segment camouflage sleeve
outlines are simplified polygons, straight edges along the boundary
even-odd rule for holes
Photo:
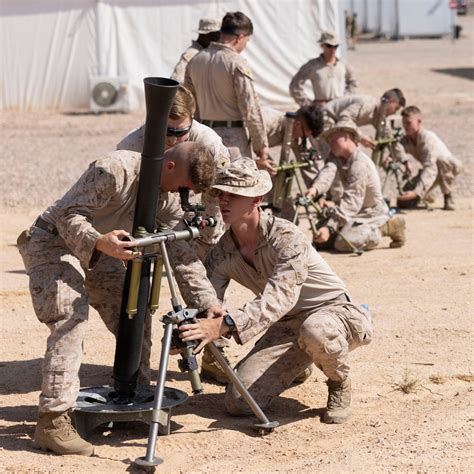
[[[428,190],[429,190],[435,181],[438,173],[438,170],[436,160],[436,144],[427,139],[422,145],[418,158],[422,166],[422,168],[418,176],[416,188],[413,191],[421,198],[423,198]]]
[[[351,65],[347,64],[346,65],[346,72],[345,76],[346,88],[346,93],[349,94],[353,94],[355,93],[358,86],[358,82],[355,77],[354,73],[354,69]]]
[[[299,106],[311,105],[311,100],[306,94],[304,90],[304,86],[305,82],[309,79],[311,67],[311,61],[302,66],[298,71],[291,81],[289,87],[289,91],[291,96]]]
[[[196,254],[193,247],[189,241],[183,240],[171,242],[168,246],[170,260],[174,271],[174,275],[182,296],[187,306],[201,310],[204,310],[212,306],[219,305],[214,288],[206,277],[206,270]],[[175,195],[171,195],[163,204],[158,213],[159,219],[159,223],[175,230],[181,230],[185,229],[185,225],[182,220],[183,213],[181,209],[179,198]]]
[[[274,245],[275,250],[278,256],[273,272],[268,279],[263,291],[253,300],[249,302],[232,314],[236,327],[236,337],[237,342],[244,344],[258,334],[265,330],[288,313],[298,301],[302,286],[308,276],[308,242],[302,233],[293,231],[289,229],[283,229]]]
[[[261,109],[257,95],[254,88],[252,76],[250,71],[245,65],[239,65],[233,76],[234,87],[237,97],[239,108],[246,126],[248,129],[254,152],[257,152],[263,148],[268,146],[268,141]]]
[[[360,117],[363,104],[359,102],[354,102],[340,112],[337,118],[337,122],[343,121],[346,122],[348,121],[356,124],[358,118]]]
[[[224,301],[225,293],[230,282],[230,278],[226,273],[226,260],[224,252],[219,242],[209,253],[205,261],[205,265],[208,277],[216,292],[218,300],[222,302]]]
[[[363,206],[368,177],[367,171],[364,164],[354,163],[346,185],[344,187],[344,192],[339,203],[334,209],[331,219],[328,221],[328,225],[337,229],[344,226],[347,222],[355,217],[359,213]]]
[[[336,176],[337,170],[337,165],[332,159],[328,159],[316,178],[313,182],[311,186],[316,188],[318,196],[324,194],[329,191],[334,180]]]
[[[92,211],[105,207],[116,193],[123,179],[124,174],[120,166],[110,169],[105,169],[94,162],[75,184],[58,203],[58,217],[55,222],[59,234],[73,253],[86,268],[91,268],[96,242],[101,234],[92,226]]]

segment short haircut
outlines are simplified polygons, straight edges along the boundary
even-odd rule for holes
[[[201,145],[197,145],[190,153],[188,161],[189,166],[188,170],[190,179],[194,186],[194,190],[199,193],[210,189],[214,183],[216,175],[216,165],[212,154],[209,148]]]
[[[221,27],[220,32],[227,35],[233,35],[237,36],[241,34],[245,35],[249,35],[253,34],[253,25],[251,20],[243,12],[238,11],[236,12],[228,12],[223,18]]]
[[[296,113],[297,117],[301,117],[304,121],[307,126],[311,131],[312,136],[315,138],[319,136],[322,132],[324,128],[324,116],[321,108],[315,105],[308,105],[300,108]]]
[[[416,106],[408,106],[401,112],[401,116],[404,117],[408,117],[412,115],[420,115],[422,114],[420,109]]]
[[[184,86],[180,85],[177,91],[173,102],[170,111],[169,118],[175,120],[193,117],[196,109],[196,103],[194,98],[191,92],[187,89]]]
[[[400,105],[401,107],[405,107],[406,103],[405,97],[404,96],[401,90],[397,88],[396,88],[386,91],[382,96],[382,100],[393,100],[397,101]]]

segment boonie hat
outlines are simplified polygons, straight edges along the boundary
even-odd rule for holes
[[[351,134],[353,138],[354,142],[358,143],[360,140],[360,136],[358,132],[356,127],[352,121],[347,120],[345,121],[341,121],[337,123],[332,127],[325,131],[321,136],[325,141],[329,143],[329,139],[334,133],[339,132],[347,132]]]
[[[250,158],[243,157],[235,160],[226,168],[218,172],[215,183],[211,189],[249,197],[256,197],[265,195],[272,187],[271,177],[267,171],[258,169],[254,160]]]
[[[319,43],[324,44],[328,44],[334,46],[338,46],[340,43],[338,36],[334,32],[328,31],[324,31],[326,32],[323,32],[319,41]]]
[[[212,18],[202,18],[199,22],[198,30],[196,30],[197,33],[202,34],[206,34],[214,32],[219,31],[221,27],[221,20],[216,19]]]

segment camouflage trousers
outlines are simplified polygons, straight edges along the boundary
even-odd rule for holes
[[[455,180],[455,177],[461,172],[462,168],[461,161],[452,159],[454,160],[452,162],[446,161],[437,161],[438,174],[433,184],[426,194],[432,193],[437,186],[439,186],[443,194],[447,195],[451,194],[453,185]]]
[[[92,270],[81,269],[78,260],[71,254],[61,238],[36,227],[32,227],[20,235],[17,242],[29,279],[29,284],[34,310],[39,321],[47,325],[50,331],[42,367],[42,383],[39,405],[39,412],[62,412],[74,406],[80,386],[78,375],[82,360],[84,339],[90,306],[97,310],[109,331],[116,336],[118,329],[121,299],[125,268],[121,261],[103,255]],[[150,378],[149,362],[151,347],[151,318],[147,318],[138,379],[140,383],[148,383]]]
[[[365,218],[350,220],[340,231],[341,234],[358,249],[366,250],[370,250],[376,247],[380,243],[382,236],[380,228],[389,218],[388,213],[374,218]],[[334,242],[334,249],[340,252],[352,252],[352,249],[348,243],[338,234]]]
[[[232,161],[240,157],[252,157],[251,143],[245,128],[241,127],[234,127],[230,128],[226,127],[217,127],[213,129],[222,139],[223,143],[229,150],[230,156]]]
[[[279,321],[271,326],[250,352],[237,366],[238,375],[262,410],[269,405],[271,401],[291,385],[294,379],[313,363],[332,381],[343,381],[349,376],[348,353],[358,347],[370,343],[372,336],[372,324],[370,313],[351,303],[337,300],[324,305],[307,313]],[[225,401],[228,412],[234,415],[245,415],[253,413],[232,384],[227,387]]]

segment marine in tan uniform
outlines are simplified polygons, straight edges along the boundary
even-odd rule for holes
[[[165,149],[169,149],[179,143],[186,142],[194,142],[207,148],[212,155],[218,169],[225,167],[230,163],[230,156],[228,148],[224,146],[220,137],[210,128],[193,119],[196,107],[193,95],[181,85],[177,92],[169,114],[167,134],[165,145]],[[210,247],[215,244],[224,232],[225,228],[221,218],[217,200],[213,198],[207,192],[197,196],[192,194],[189,201],[194,204],[202,203],[206,208],[202,216],[207,217],[211,216],[216,217],[218,224],[214,227],[207,227],[202,230],[200,237],[193,242],[199,257],[203,260]],[[129,133],[126,137],[119,142],[116,149],[121,149],[142,152],[145,129],[143,125]]]
[[[233,158],[240,156],[251,156],[252,148],[257,156],[257,165],[273,174],[275,173],[274,166],[269,158],[267,137],[258,97],[255,91],[252,72],[247,62],[240,53],[244,50],[253,32],[253,26],[251,20],[241,12],[229,12],[223,18],[219,42],[214,42],[190,61],[186,72],[185,85],[196,97],[201,122],[213,128],[222,138],[225,145],[229,147]]]
[[[284,391],[303,370],[314,363],[328,378],[328,403],[323,419],[326,423],[342,423],[350,417],[351,388],[348,361],[349,351],[371,342],[372,328],[370,313],[352,302],[345,285],[316,251],[298,228],[288,221],[265,214],[259,208],[263,196],[272,187],[268,172],[257,170],[254,162],[245,157],[233,162],[218,178],[214,188],[218,191],[222,215],[230,228],[209,255],[206,261],[208,276],[222,301],[231,279],[254,292],[255,298],[242,306],[230,315],[199,320],[199,324],[189,325],[180,333],[183,340],[201,340],[199,347],[223,335],[233,336],[239,344],[245,344],[256,336],[260,337],[250,352],[237,366],[238,375],[262,409]],[[233,385],[229,385],[226,390],[225,403],[228,411],[234,415],[246,415],[252,413]]]
[[[198,36],[197,40],[193,40],[191,46],[187,48],[185,52],[181,56],[170,78],[182,83],[184,82],[186,68],[190,60],[197,54],[204,49],[207,48],[212,41],[217,41],[220,35],[219,31],[221,26],[221,21],[213,18],[202,18],[199,22],[199,26],[197,32],[199,36]]]
[[[321,108],[314,104],[300,107],[294,114],[294,120],[291,135],[291,142],[289,147],[293,153],[294,159],[290,157],[290,161],[303,162],[304,160],[303,155],[311,156],[310,166],[299,170],[305,186],[308,187],[313,181],[322,167],[323,163],[321,152],[325,153],[327,146],[324,141],[322,148],[319,136],[324,128],[324,117]],[[278,146],[288,147],[288,143],[285,143],[285,130],[289,125],[286,115],[274,109],[267,107],[262,108],[270,148]],[[290,199],[282,203],[282,207],[279,216],[289,220],[293,220],[295,209],[293,195]],[[273,199],[273,189],[266,198],[271,202]],[[283,150],[281,156],[286,156]]]
[[[390,136],[391,132],[386,121],[387,117],[396,113],[400,108],[405,106],[406,101],[404,95],[400,89],[395,88],[387,91],[382,95],[381,99],[377,99],[371,96],[361,95],[355,95],[331,101],[324,106],[324,113],[326,114],[327,128],[339,122],[347,123],[350,121],[359,128],[365,125],[372,125],[375,129],[375,139],[385,135]],[[373,149],[376,147],[376,141],[360,133],[360,143],[364,146]]]
[[[434,201],[433,192],[439,185],[443,194],[445,210],[454,210],[454,202],[452,192],[452,187],[456,176],[462,171],[462,164],[460,160],[453,156],[442,140],[433,132],[425,129],[422,125],[422,115],[420,109],[415,106],[409,106],[402,111],[402,119],[405,135],[396,149],[399,153],[396,159],[408,164],[408,154],[417,160],[422,166],[414,180],[414,189],[406,192],[398,197],[398,203],[406,204],[411,201],[417,202],[422,199],[429,203]]]
[[[323,52],[316,58],[312,59],[303,65],[292,79],[289,88],[290,94],[299,106],[309,105],[313,102],[322,107],[328,102],[356,92],[357,84],[352,66],[337,58],[336,51],[340,42],[336,34],[332,32],[323,32],[319,41]],[[311,82],[315,99],[311,99],[306,93],[304,88],[305,84],[308,80]]]
[[[119,239],[131,233],[138,187],[140,153],[122,150],[110,153],[94,162],[64,196],[43,212],[30,228],[19,236],[18,245],[29,279],[33,306],[38,319],[47,325],[50,331],[42,369],[42,384],[39,402],[39,414],[34,440],[36,447],[52,450],[58,454],[92,455],[93,446],[82,439],[71,425],[70,412],[75,404],[79,389],[79,372],[90,304],[96,309],[110,331],[115,335],[118,330],[121,296],[125,272],[122,261],[134,258],[128,243]],[[161,176],[159,201],[157,207],[156,222],[180,229],[181,210],[179,200],[172,194],[180,187],[187,187],[201,192],[212,184],[215,174],[215,166],[212,158],[206,149],[196,144],[185,143],[165,152]],[[169,248],[178,282],[183,298],[192,307],[206,309],[219,305],[214,289],[206,278],[204,267],[186,240],[172,243]],[[138,383],[149,383],[150,324],[146,329]]]
[[[359,137],[356,129],[350,124],[341,123],[323,134],[331,149],[331,154],[325,166],[307,192],[307,197],[316,198],[325,194],[329,189],[338,171],[343,187],[343,194],[339,202],[332,209],[331,217],[325,225],[319,229],[315,237],[316,244],[322,245],[327,244],[342,252],[352,252],[351,246],[335,232],[338,230],[357,248],[367,250],[375,248],[384,236],[389,236],[392,240],[390,248],[400,247],[405,244],[405,220],[400,216],[389,217],[388,208],[382,196],[380,180],[377,170],[372,160],[359,149],[357,145]]]

